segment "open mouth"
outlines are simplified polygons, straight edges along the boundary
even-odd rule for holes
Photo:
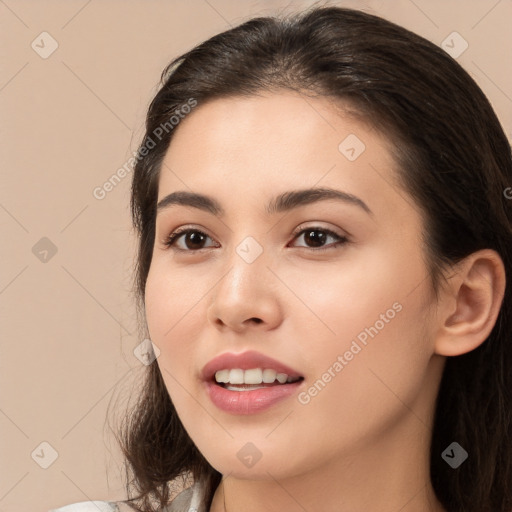
[[[279,403],[293,397],[300,387],[304,385],[305,377],[296,370],[278,360],[253,350],[240,353],[225,353],[216,357],[204,366],[201,372],[201,379],[205,385],[205,390],[207,395],[216,407],[226,413],[237,415],[248,415],[261,413],[274,407],[278,407]]]
[[[241,415],[247,415],[261,413],[276,406],[281,402],[297,394],[298,389],[305,384],[305,376],[286,364],[265,354],[252,350],[247,350],[240,353],[226,352],[215,357],[204,366],[200,373],[200,379],[204,382],[206,394],[217,408],[230,414]]]
[[[284,373],[280,373],[273,369],[254,368],[246,370],[235,368],[233,369],[224,369],[216,372],[213,379],[217,385],[231,391],[249,391],[264,388],[278,386],[282,386],[304,380],[303,376],[295,375],[289,375]]]

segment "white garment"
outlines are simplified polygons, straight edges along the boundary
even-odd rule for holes
[[[89,501],[85,502],[82,502],[71,504],[55,509],[50,510],[49,512],[118,512],[118,508],[115,502],[99,501]]]
[[[165,507],[161,512],[206,512],[204,508],[200,504],[201,492],[201,488],[198,484],[194,484],[177,495],[170,504]],[[134,512],[133,509],[123,502],[99,501],[87,501],[67,505],[56,509],[49,510],[48,512]]]

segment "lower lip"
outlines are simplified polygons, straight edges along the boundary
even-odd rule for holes
[[[293,383],[271,386],[248,391],[232,391],[227,389],[212,382],[206,382],[207,392],[212,402],[221,410],[234,414],[245,415],[254,414],[265,410],[294,394],[303,381],[298,381]]]

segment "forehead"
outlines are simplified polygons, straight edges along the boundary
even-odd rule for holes
[[[242,156],[258,150],[260,159],[285,154],[297,158],[302,155],[321,150],[339,156],[338,144],[343,136],[357,131],[361,139],[379,139],[378,135],[353,116],[348,115],[350,111],[348,107],[324,97],[308,97],[293,91],[285,91],[277,93],[263,93],[251,96],[236,96],[209,100],[195,108],[180,124],[176,129],[170,150],[176,156],[176,146],[181,146],[184,141],[198,150],[194,157],[200,157],[204,148],[213,149],[232,155]],[[265,142],[266,147],[258,146]]]
[[[364,198],[364,202],[391,208],[404,195],[403,191],[397,190],[395,164],[389,151],[391,142],[352,116],[343,115],[343,110],[324,97],[307,97],[294,92],[284,92],[245,97],[231,97],[212,100],[197,106],[176,128],[162,167],[159,185],[159,199],[175,190],[188,190],[215,196],[221,201],[229,201],[241,196],[253,199],[275,196],[278,192],[316,186],[333,187]]]

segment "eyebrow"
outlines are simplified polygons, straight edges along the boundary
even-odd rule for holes
[[[352,194],[331,188],[310,188],[308,189],[294,190],[283,193],[274,198],[267,204],[266,213],[270,215],[291,210],[298,207],[326,200],[335,200],[359,207],[372,216],[373,213],[363,200]],[[222,217],[226,214],[219,202],[213,198],[202,194],[185,191],[177,191],[167,195],[158,202],[157,207],[157,213],[173,205],[181,205],[196,208],[211,213],[216,216]]]

